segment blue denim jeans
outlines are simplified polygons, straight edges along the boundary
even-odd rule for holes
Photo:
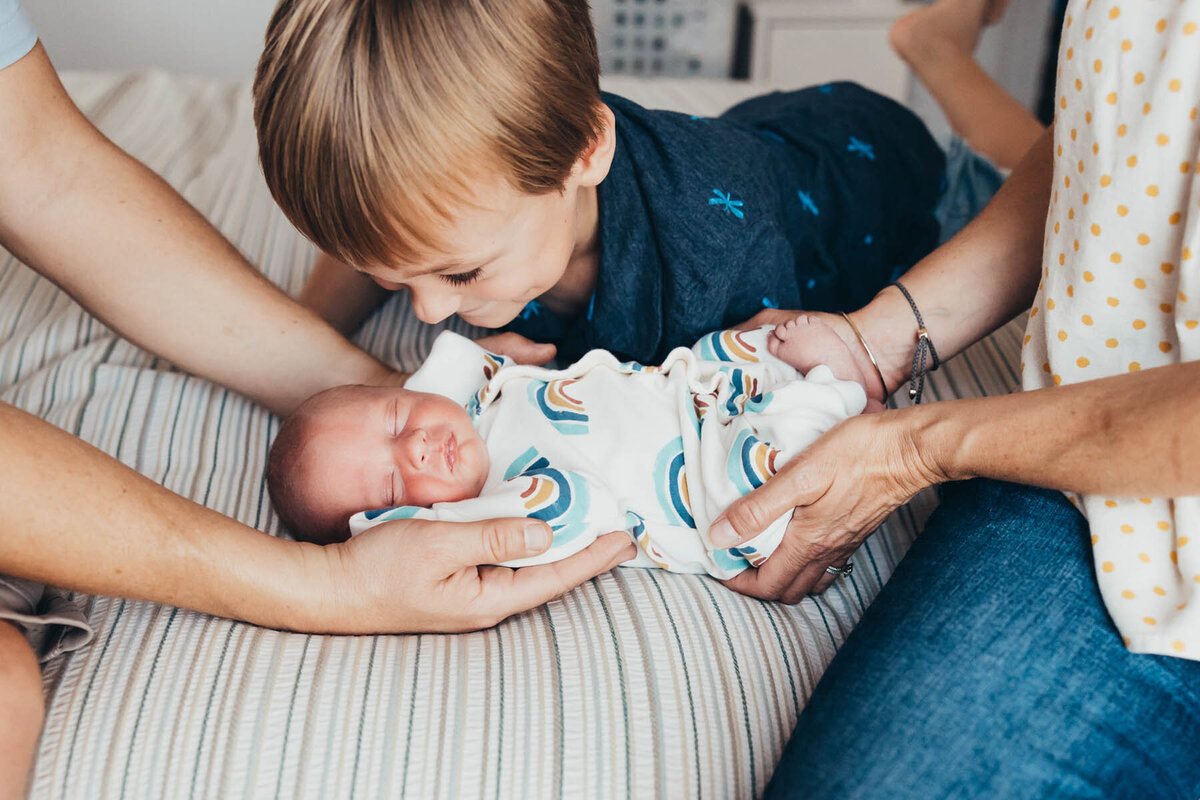
[[[941,506],[830,665],[799,720],[766,793],[767,798],[1178,798],[1200,798],[1200,662],[1128,653],[1106,613],[1095,581],[1087,522],[1059,492],[978,479],[944,487]]]
[[[991,200],[1005,180],[1004,175],[986,158],[972,151],[962,138],[952,134],[947,140],[941,142],[946,158],[943,193],[934,213],[940,224],[939,244],[946,242],[976,217]]]

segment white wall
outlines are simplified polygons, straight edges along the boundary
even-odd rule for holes
[[[262,40],[275,0],[21,0],[55,65],[61,69],[136,69],[156,66],[178,73],[203,75],[232,80],[250,80],[262,46]]]

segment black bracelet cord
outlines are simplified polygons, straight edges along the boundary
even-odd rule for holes
[[[899,289],[909,304],[915,316],[918,325],[916,350],[914,354],[910,380],[909,395],[914,404],[920,404],[925,384],[926,373],[937,370],[941,364],[939,357],[926,328],[923,318],[910,292],[897,280],[889,284]]]

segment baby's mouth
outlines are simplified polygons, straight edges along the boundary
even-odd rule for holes
[[[454,471],[457,461],[457,441],[455,435],[451,434],[446,443],[444,450],[444,454],[448,469],[451,473]]]

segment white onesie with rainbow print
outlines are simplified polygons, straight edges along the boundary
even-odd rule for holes
[[[765,560],[780,543],[790,514],[783,516],[760,535],[732,550],[712,550],[707,541],[708,526],[730,503],[768,480],[781,466],[839,422],[864,410],[866,397],[858,383],[837,380],[826,367],[817,366],[805,377],[766,351],[767,328],[745,332],[722,331],[705,336],[692,349],[676,348],[657,368],[619,360],[597,349],[563,371],[516,365],[457,334],[442,332],[425,364],[408,380],[407,389],[443,394],[466,406],[487,446],[491,468],[480,497],[426,508],[405,506],[359,513],[349,523],[354,534],[386,521],[413,517],[456,522],[525,515],[547,521],[554,533],[552,548],[539,557],[507,563],[515,567],[566,559],[609,531],[626,530],[639,546],[637,557],[626,564],[727,578]]]

